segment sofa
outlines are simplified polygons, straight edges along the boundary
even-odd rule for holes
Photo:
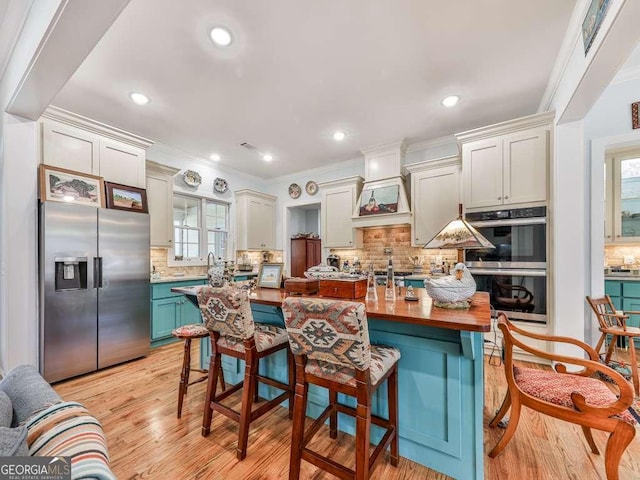
[[[112,480],[116,478],[110,469],[108,453],[103,430],[99,422],[80,403],[64,401],[44,379],[32,365],[22,365],[12,369],[0,382],[0,456],[23,456],[70,457],[72,479],[80,479],[93,478],[101,480]]]

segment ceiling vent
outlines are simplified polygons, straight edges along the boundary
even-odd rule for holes
[[[361,150],[365,157],[365,182],[359,199],[352,217],[353,226],[357,228],[376,227],[411,224],[412,216],[405,186],[405,179],[401,172],[402,164],[406,150],[406,144],[402,141]]]
[[[255,150],[256,148],[256,147],[246,142],[244,142],[239,145],[249,150]]]

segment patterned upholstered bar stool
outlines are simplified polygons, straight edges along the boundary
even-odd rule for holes
[[[191,369],[191,341],[209,336],[209,333],[204,324],[189,324],[177,328],[172,331],[172,335],[177,338],[184,340],[184,350],[182,367],[178,392],[178,397],[177,418],[181,418],[183,400],[188,391],[188,387],[194,384],[207,380],[208,376],[208,370],[196,369]],[[206,374],[190,382],[190,373],[192,370],[196,372]],[[220,380],[221,388],[225,390],[224,376],[221,371]]]
[[[221,413],[239,423],[239,436],[237,450],[237,459],[242,460],[246,455],[250,423],[288,399],[291,418],[294,377],[294,361],[288,346],[287,335],[285,329],[268,324],[254,323],[247,291],[228,286],[224,287],[203,287],[198,294],[198,301],[211,341],[211,352],[206,401],[203,418],[202,435],[207,436],[210,432],[213,410]],[[219,372],[221,372],[221,354],[228,355],[245,361],[245,373],[243,381],[218,394],[216,388]],[[258,374],[259,360],[281,350],[286,350],[288,362],[288,385]],[[285,392],[253,410],[253,404],[259,401],[258,390],[258,382],[270,385]],[[243,389],[241,411],[238,412],[220,403],[239,389]]]
[[[296,480],[300,479],[301,459],[305,460],[343,479],[366,480],[384,451],[391,445],[390,460],[393,467],[398,465],[397,404],[397,363],[401,354],[396,348],[370,344],[365,306],[361,303],[298,297],[285,298],[282,306],[290,345],[296,361],[296,379],[289,479]],[[330,418],[330,438],[337,438],[338,412],[354,416],[356,420],[356,451],[355,471],[305,447],[326,420]],[[306,432],[304,427],[309,383],[329,389],[329,405]],[[385,419],[372,415],[372,393],[387,378],[389,418]],[[371,456],[369,455],[371,422],[387,430]],[[353,408],[336,402],[338,392],[357,398],[357,407]]]

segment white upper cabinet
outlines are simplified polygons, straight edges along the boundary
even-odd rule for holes
[[[422,162],[405,166],[411,175],[411,189],[413,214],[412,231],[412,246],[422,246],[428,242],[449,222],[457,216],[458,210],[460,187],[460,158],[456,156],[434,161]]]
[[[150,245],[153,247],[173,247],[173,176],[180,170],[174,168],[161,165],[147,160],[146,165],[146,183],[147,197],[150,219]]]
[[[615,242],[640,243],[640,149],[636,147],[630,147],[607,152],[605,166],[605,243]]]
[[[108,181],[125,185],[136,186],[141,188],[145,188],[145,150],[119,142],[112,141],[100,140],[99,171],[99,175]]]
[[[322,193],[321,208],[321,235],[323,247],[330,248],[359,248],[362,244],[362,231],[354,228],[352,219],[353,211],[362,187],[362,177],[351,177],[341,180],[319,184]]]
[[[247,189],[235,191],[236,205],[237,235],[237,250],[254,250],[275,249],[275,207],[277,198],[271,195]]]
[[[145,149],[153,143],[148,140],[51,106],[43,115],[42,124],[42,163],[67,169],[103,177],[105,181],[141,188],[145,188]]]
[[[455,135],[462,144],[463,197],[466,210],[507,205],[517,205],[546,202],[548,194],[547,177],[550,155],[552,113],[545,113],[511,121]]]

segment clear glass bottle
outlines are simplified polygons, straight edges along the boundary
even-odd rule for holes
[[[392,259],[390,258],[388,262],[387,271],[386,283],[385,288],[385,300],[395,300],[395,290],[393,274],[393,268]]]
[[[371,262],[367,276],[367,291],[365,301],[377,301],[378,299],[376,286],[377,286],[373,265]]]

